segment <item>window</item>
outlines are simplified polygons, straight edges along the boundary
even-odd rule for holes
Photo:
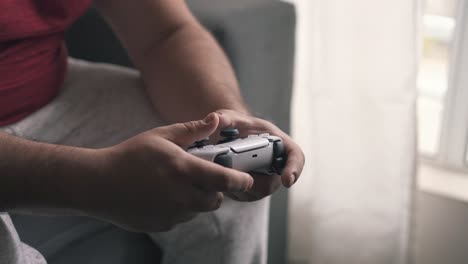
[[[426,0],[425,4],[422,57],[419,70],[418,81],[418,120],[419,152],[422,160],[419,171],[419,185],[422,190],[428,191],[461,200],[468,201],[468,94],[468,2],[457,0]]]
[[[428,0],[426,3],[423,21],[423,45],[422,56],[418,79],[418,102],[419,150],[421,154],[427,157],[435,158],[439,152],[445,102],[448,84],[450,53],[455,25],[457,0]]]

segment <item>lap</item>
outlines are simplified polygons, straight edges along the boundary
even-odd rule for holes
[[[95,264],[104,263],[127,264],[133,263],[146,264],[152,264],[159,263],[161,256],[161,251],[146,235],[129,232],[118,228],[106,223],[85,217],[76,217],[66,216],[52,217],[20,215],[12,215],[12,219],[22,241],[33,247],[43,254],[49,264],[74,264],[82,263]]]
[[[190,263],[194,264],[211,263],[220,263],[229,264],[246,263],[253,264],[266,263],[269,198],[264,199],[256,202],[246,203],[240,203],[226,198],[221,208],[214,212],[200,214],[192,221],[178,225],[176,228],[168,232],[153,234],[149,235],[163,250],[163,263],[167,264]]]
[[[120,142],[136,134],[163,124],[161,119],[154,109],[145,93],[140,77],[137,71],[127,68],[108,64],[94,63],[73,59],[69,59],[68,73],[60,94],[50,103],[18,123],[9,126],[10,131],[18,136],[34,140],[56,144],[95,148],[106,147]]]
[[[70,59],[68,65],[68,70],[66,79],[60,93],[52,102],[21,121],[2,129],[17,136],[37,141],[63,145],[96,148],[111,146],[139,133],[163,124],[145,94],[138,72],[132,69],[106,64],[89,63],[85,61]],[[157,258],[157,248],[152,246],[150,251],[141,251],[149,248],[149,239],[144,236],[124,231],[107,223],[85,217],[63,216],[58,217],[42,216],[13,215],[12,218],[23,241],[38,249],[52,263],[80,263],[84,257],[92,258],[97,261],[105,259],[110,260],[115,260],[123,254],[143,259],[145,254],[148,260]],[[124,262],[113,261],[113,263],[134,263],[123,258],[119,258]],[[76,254],[89,250],[87,255]],[[89,260],[85,263],[100,263]],[[99,247],[99,252],[94,251]]]

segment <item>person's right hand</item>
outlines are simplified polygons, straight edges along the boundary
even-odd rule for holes
[[[198,213],[215,210],[220,207],[223,199],[223,192],[238,191],[245,191],[251,188],[253,184],[253,179],[249,174],[226,168],[190,155],[184,150],[192,143],[209,136],[216,130],[219,122],[218,114],[212,113],[203,120],[181,123],[154,129],[143,133],[115,146],[101,151],[105,166],[102,171],[101,188],[101,195],[91,203],[97,217],[111,222],[129,230],[150,232],[165,231],[170,229],[176,224],[190,220]]]

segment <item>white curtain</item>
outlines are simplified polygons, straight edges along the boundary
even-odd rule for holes
[[[293,135],[305,151],[307,160],[305,170],[299,182],[290,192],[289,210],[289,247],[288,251],[290,263],[365,264],[410,263],[410,225],[416,161],[415,114],[416,79],[419,23],[419,3],[414,0],[289,0],[296,4],[298,15],[298,31],[297,70],[293,108]]]

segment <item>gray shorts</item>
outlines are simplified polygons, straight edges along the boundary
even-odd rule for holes
[[[70,59],[67,77],[61,92],[51,103],[19,122],[1,129],[19,137],[56,144],[95,148],[110,146],[148,129],[163,125],[163,123],[151,105],[145,93],[138,73],[132,69],[106,64],[100,64]],[[200,214],[194,220],[180,225],[168,232],[153,234],[149,236],[163,251],[163,263],[266,263],[269,198],[257,202],[241,203],[226,199],[221,208],[214,212]],[[23,238],[36,248],[52,263],[68,264],[75,263],[138,263],[129,260],[128,256],[138,244],[127,241],[130,234],[109,224],[83,217],[48,217],[19,215],[12,218]],[[32,256],[30,262],[39,263],[40,259],[35,252],[27,248],[23,250],[15,240],[14,229],[5,224],[9,218],[4,214],[0,220],[0,235],[2,231],[9,232],[9,236],[0,236],[0,263],[9,256],[25,254]],[[2,245],[10,245],[10,248],[2,249]],[[29,263],[25,260],[17,264]],[[2,241],[6,237],[11,241]]]

